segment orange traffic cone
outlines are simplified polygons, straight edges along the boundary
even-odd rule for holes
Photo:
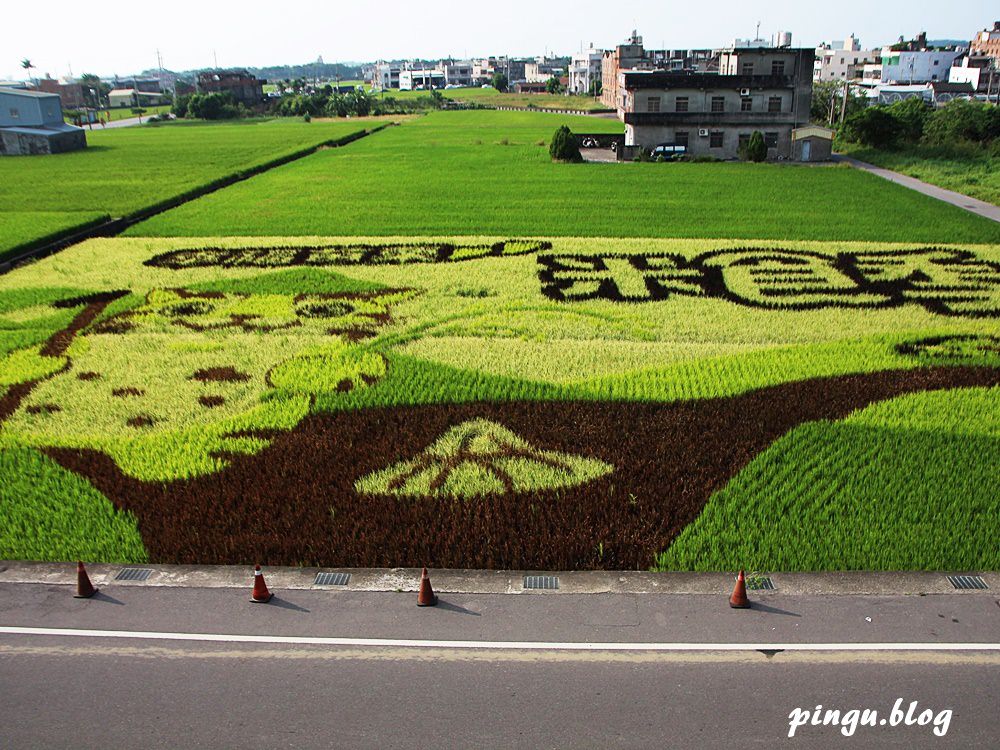
[[[438,602],[438,598],[434,593],[431,585],[426,567],[423,567],[422,572],[418,597],[418,606],[424,607],[427,606],[435,606]]]
[[[78,561],[77,568],[77,574],[78,578],[77,585],[77,592],[73,598],[89,598],[95,595],[99,591],[92,584],[82,561]]]
[[[255,565],[254,576],[254,583],[250,601],[254,603],[265,603],[269,601],[272,596],[267,587],[264,578],[260,565]]]
[[[740,569],[732,595],[729,602],[731,608],[750,608],[750,603],[747,596],[746,589],[746,583],[744,570]]]

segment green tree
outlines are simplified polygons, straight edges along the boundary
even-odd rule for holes
[[[839,121],[843,107],[844,83],[837,81],[814,82],[812,93],[810,109],[810,118],[812,122],[824,124],[832,124]],[[867,96],[859,88],[848,85],[847,90],[846,118],[850,118],[868,106]]]
[[[194,94],[189,98],[186,116],[209,120],[230,119],[241,117],[245,112],[243,108],[236,104],[228,94],[214,92],[206,94]]]
[[[493,74],[491,82],[492,87],[498,91],[505,92],[508,90],[509,82],[507,76],[503,73],[497,72]]]
[[[34,80],[31,78],[30,71],[36,67],[29,58],[25,58],[20,61],[21,67],[28,73],[29,79]]]
[[[930,108],[921,97],[912,97],[902,101],[894,103],[889,107],[890,114],[894,117],[899,125],[900,139],[912,143],[918,142],[923,135],[926,122],[930,113]]]
[[[84,98],[88,105],[95,108],[100,107],[102,90],[101,85],[101,79],[96,74],[85,73],[78,77],[84,91]]]
[[[741,155],[744,160],[760,163],[766,160],[768,149],[765,142],[763,134],[755,129],[752,133],[745,146],[741,148]]]
[[[558,78],[553,76],[546,81],[545,88],[548,93],[553,94],[561,93],[562,89],[562,86]]]
[[[352,106],[354,114],[360,117],[367,116],[371,113],[372,103],[372,98],[364,88],[359,86],[348,97],[349,106]]]
[[[588,92],[589,95],[596,98],[600,96],[602,92],[603,86],[601,79],[595,79],[590,82],[590,86]]]
[[[558,128],[555,132],[550,143],[549,152],[552,159],[556,161],[577,163],[583,161],[580,151],[578,140],[568,127],[564,125]]]
[[[952,145],[962,142],[970,142],[985,146],[990,142],[1000,137],[1000,107],[982,102],[975,102],[964,100],[953,101],[929,114],[924,129],[924,142],[935,145]]]
[[[879,105],[869,107],[847,119],[842,130],[842,135],[848,140],[856,142],[866,146],[877,148],[890,148],[896,145],[900,139],[901,131],[900,123],[891,113],[887,107]]]
[[[184,94],[176,97],[171,109],[172,113],[176,118],[185,118],[188,114],[190,101],[193,95],[189,94]]]

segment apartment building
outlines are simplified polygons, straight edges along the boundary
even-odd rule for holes
[[[604,52],[600,49],[595,48],[591,42],[590,48],[573,55],[570,62],[568,73],[568,91],[572,94],[588,94],[592,89],[594,83],[601,80],[601,71]]]
[[[756,129],[763,133],[769,150],[769,158],[791,158],[793,153],[793,131],[809,122],[815,50],[811,49],[761,47],[757,48],[731,48],[720,53],[718,73],[704,73],[626,70],[618,74],[616,111],[626,127],[625,145],[646,148],[665,143],[685,146],[689,154],[714,156],[723,159],[737,158],[740,147]]]
[[[881,49],[862,50],[859,39],[852,34],[845,40],[822,44],[816,48],[813,78],[815,82],[845,81],[862,79],[865,66],[880,61]]]
[[[995,21],[992,29],[983,30],[977,33],[971,44],[970,52],[974,55],[992,58],[1000,66],[1000,21]]]

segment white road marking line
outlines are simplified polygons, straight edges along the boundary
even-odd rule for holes
[[[439,640],[262,635],[105,630],[0,626],[0,635],[30,635],[47,636],[243,643],[260,643],[367,647],[574,651],[863,651],[1000,651],[1000,643],[934,643],[930,642],[836,643],[715,643],[677,642],[673,643],[494,641]]]

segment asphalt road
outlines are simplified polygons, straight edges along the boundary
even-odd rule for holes
[[[437,608],[416,608],[414,594],[305,590],[281,592],[272,604],[249,604],[245,590],[111,585],[93,600],[73,600],[70,587],[38,584],[1,584],[0,626],[73,629],[76,635],[0,634],[0,748],[542,747],[772,747],[787,743],[805,747],[988,747],[1000,745],[1000,650],[947,650],[1000,641],[1000,607],[995,592],[895,597],[759,594],[754,610],[729,610],[725,597],[694,595],[448,594]],[[241,642],[240,635],[426,639],[442,647],[346,646]],[[812,712],[819,705],[842,712],[836,724],[799,726],[789,740],[789,714],[796,709]],[[669,644],[786,644],[785,651],[676,650]],[[575,650],[565,642],[663,643],[659,651]],[[470,648],[448,645],[455,641],[544,641],[552,648]],[[875,726],[857,726],[852,737],[843,736],[841,723],[850,709],[879,711]],[[855,650],[851,643],[920,643],[930,650]],[[892,726],[892,708],[901,699],[901,719],[914,700],[913,722],[924,712],[928,723]],[[144,638],[87,636],[88,629],[166,634]],[[202,633],[213,640],[174,640]],[[829,651],[810,650],[829,643],[843,644]]]

